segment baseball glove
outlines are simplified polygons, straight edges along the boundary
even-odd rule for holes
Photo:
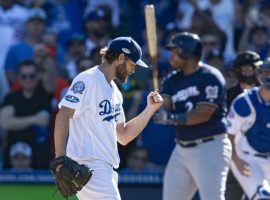
[[[60,193],[64,198],[67,198],[75,194],[82,189],[82,187],[86,185],[90,179],[92,175],[93,170],[89,169],[86,165],[80,164],[70,158],[66,156],[61,156],[51,161],[50,165],[50,169],[51,169],[55,178],[56,186]]]

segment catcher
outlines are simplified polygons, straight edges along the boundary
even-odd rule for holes
[[[160,107],[163,102],[162,97],[156,92],[151,92],[147,97],[147,105],[144,111],[130,121],[125,122],[125,116],[122,106],[123,100],[122,95],[118,89],[113,79],[116,79],[123,83],[127,80],[128,75],[133,73],[136,65],[143,67],[148,67],[141,59],[141,48],[131,37],[120,37],[113,40],[108,47],[101,49],[102,63],[98,66],[92,68],[79,74],[73,81],[66,95],[59,104],[60,109],[56,117],[54,134],[56,159],[52,163],[51,167],[56,177],[56,183],[60,191],[64,197],[77,193],[78,200],[117,200],[121,199],[117,186],[118,176],[114,169],[118,168],[119,164],[119,157],[117,147],[117,141],[123,145],[125,145],[139,135],[155,112]],[[69,130],[69,136],[67,142],[67,133]],[[91,178],[91,169],[94,170]],[[67,154],[70,158],[63,156]]]

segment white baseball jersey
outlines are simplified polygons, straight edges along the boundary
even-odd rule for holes
[[[261,199],[270,199],[270,187],[269,183],[270,177],[270,157],[266,158],[259,156],[262,155],[266,155],[270,153],[270,104],[263,101],[260,96],[258,88],[257,87],[247,90],[236,98],[231,106],[230,111],[227,117],[228,121],[228,133],[236,136],[234,141],[237,155],[248,164],[251,170],[251,176],[243,176],[237,168],[234,162],[232,162],[231,168],[234,175],[242,187],[249,198],[254,200]]]
[[[257,87],[247,90],[236,98],[231,106],[230,111],[227,117],[228,123],[228,133],[235,135],[235,142],[237,146],[236,150],[240,151],[247,151],[253,154],[256,153],[270,153],[270,104],[264,102],[259,95],[259,91]]]
[[[122,95],[114,82],[108,83],[103,73],[102,73],[97,66],[81,73],[75,77],[67,93],[60,103],[58,107],[65,106],[75,110],[73,117],[69,123],[69,136],[67,146],[67,155],[76,160],[80,160],[97,159],[102,160],[110,164],[115,168],[118,168],[120,159],[119,158],[117,146],[117,137],[116,128],[117,124],[125,122],[125,117],[122,105],[123,101]]]

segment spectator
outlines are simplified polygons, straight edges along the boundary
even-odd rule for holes
[[[48,56],[49,57],[46,57],[40,66],[39,73],[41,83],[43,87],[47,93],[53,95],[53,96],[56,101],[56,103],[58,103],[62,97],[63,90],[67,89],[68,85],[69,87],[69,82],[64,78],[58,75],[57,70],[56,63],[54,59]],[[55,108],[55,109],[59,110],[56,108]]]
[[[61,69],[58,69],[57,67],[55,58],[57,53],[56,50],[57,50],[55,46],[52,43],[50,33],[47,38],[43,40],[46,42],[47,43],[43,44],[42,43],[34,45],[33,60],[34,62],[38,72],[41,72],[41,75],[44,71],[44,65],[47,65],[47,67],[50,72],[49,75],[47,72],[47,79],[44,78],[46,77],[41,77],[41,80],[45,90],[50,94],[55,93],[54,88],[55,90],[54,81],[55,77],[59,77],[59,79],[57,79],[57,83],[58,83],[56,88],[62,88],[64,85],[65,87],[69,84],[67,80],[61,81],[65,78],[60,78],[59,74],[58,76],[58,71],[61,72]],[[21,84],[19,80],[17,80],[12,86],[12,91],[15,91],[21,88]],[[43,83],[46,82],[46,84]]]
[[[10,154],[10,161],[11,165],[10,172],[29,172],[33,170],[31,167],[32,154],[32,150],[30,146],[27,143],[23,142],[17,142],[11,146],[9,156]]]
[[[230,60],[234,57],[235,53],[234,47],[233,44],[234,44],[233,39],[234,41],[233,33],[234,15],[235,15],[234,11],[234,7],[233,0],[209,0],[208,3],[207,9],[209,9],[211,13],[213,19],[216,24],[226,35],[227,40],[226,42],[224,54],[225,61],[229,61]]]
[[[7,0],[0,0],[0,21],[2,22],[0,25],[0,34],[1,32],[0,42],[1,46],[0,47],[0,83],[1,81],[0,90],[0,102],[1,102],[3,98],[9,90],[8,83],[5,76],[4,68],[4,64],[6,57],[7,52],[11,45],[18,41],[22,38],[22,32],[24,23],[26,20],[28,15],[27,10],[23,7],[14,3],[16,2],[13,0],[5,1]]]
[[[232,63],[228,63],[230,64],[227,64],[224,68],[223,74],[225,78],[227,85],[227,90],[237,85],[238,81],[235,74],[234,70],[232,68]]]
[[[199,8],[199,3],[194,2],[196,1],[191,1],[194,9],[195,9],[192,16],[191,20],[191,24],[189,30],[190,32],[195,33],[196,33],[202,37],[203,43],[204,44],[203,49],[203,54],[202,61],[208,52],[213,51],[216,53],[219,53],[223,55],[227,39],[225,34],[214,21],[211,17],[211,13],[208,12],[210,11],[204,11]],[[209,27],[209,29],[205,29],[205,27]],[[211,32],[208,31],[211,30]]]
[[[165,41],[164,41],[165,43],[169,42],[169,41],[173,35],[180,31],[180,29],[178,29],[176,22],[169,22],[165,27],[165,28],[164,32],[165,30],[164,36],[165,34]]]
[[[175,18],[176,9],[177,1],[157,0],[142,0],[140,1],[129,1],[129,6],[134,9],[127,11],[130,15],[127,17],[133,17],[126,20],[126,23],[131,23],[131,28],[127,27],[130,25],[125,25],[126,27],[123,27],[129,29],[128,33],[133,35],[134,37],[138,38],[139,42],[143,41],[141,37],[142,35],[140,30],[144,30],[145,26],[144,11],[144,6],[150,4],[154,5],[155,9],[155,13],[157,22],[159,26],[164,27]]]
[[[47,168],[49,159],[49,137],[48,126],[50,117],[51,95],[45,92],[44,88],[38,84],[39,82],[36,65],[31,61],[24,61],[20,64],[19,71],[19,79],[21,83],[21,88],[14,92],[11,92],[5,97],[4,102],[0,111],[0,125],[6,132],[6,136],[5,140],[7,145],[5,149],[5,168],[10,166],[8,153],[12,144],[21,141],[27,142],[33,150],[33,168]]]
[[[87,37],[86,42],[86,55],[91,55],[91,52],[95,47],[107,45],[107,44],[111,37],[111,25],[110,20],[106,17],[105,13],[102,9],[98,9],[87,14],[85,18],[84,19],[84,27],[85,33]]]
[[[248,3],[243,4],[241,1],[237,0],[238,1],[234,1],[235,16],[234,23],[234,48],[237,52],[239,49],[239,42],[243,33],[243,31],[245,27],[245,16],[247,13],[246,11]],[[247,1],[250,2],[252,1]]]
[[[202,60],[203,60],[207,59],[205,57],[210,53],[214,54],[215,55],[221,55],[221,57],[223,53],[222,46],[221,38],[220,38],[216,35],[212,33],[206,33],[202,35],[201,40],[202,38],[203,49]]]
[[[169,69],[168,64],[169,57],[169,53],[167,49],[166,49],[162,46],[163,42],[167,40],[167,37],[170,37],[170,32],[173,30],[168,30],[168,31],[165,38],[165,33],[161,26],[158,23],[157,28],[157,46],[159,47],[157,50],[157,63],[159,79],[166,75]],[[150,73],[145,70],[145,69],[141,69],[136,71],[133,77],[134,81],[135,82],[139,85],[141,89],[143,89],[147,87],[149,75]],[[144,44],[143,49],[144,54],[143,54],[147,63],[151,63],[151,61],[149,53],[149,49],[147,45],[147,34],[145,28],[142,32]]]
[[[135,147],[137,148],[132,149],[128,157],[127,164],[127,168],[122,169],[120,172],[125,173],[146,173],[157,172],[153,169],[149,168],[149,155],[146,149],[139,147]]]
[[[80,57],[84,56],[86,48],[85,47],[85,40],[83,35],[79,34],[72,34],[68,42],[68,49],[65,56],[65,69],[66,69],[68,73],[68,77],[71,81],[78,73],[76,70],[76,60]]]
[[[269,1],[261,0],[263,1],[254,1],[246,10],[246,14],[244,19],[245,23],[245,27],[239,43],[239,49],[240,51],[249,50],[257,52],[261,57],[262,60],[266,60],[264,59],[270,54],[269,49],[270,45],[269,44],[269,31],[268,33],[270,26],[270,5]]]
[[[270,55],[270,51],[269,36],[268,29],[266,26],[260,25],[256,25],[249,30],[245,30],[240,42],[239,46],[240,50],[249,50],[257,52],[261,57],[263,61],[267,56],[269,56]],[[250,43],[248,40],[248,33],[250,33]],[[248,27],[245,29],[249,29]]]
[[[234,11],[234,5],[232,0],[205,0],[201,1],[191,0],[187,1],[185,0],[181,0],[178,5],[178,9],[180,18],[178,21],[179,28],[183,28],[188,29],[192,27],[192,23],[199,23],[201,20],[207,20],[202,24],[201,31],[205,30],[205,27],[209,27],[207,29],[214,30],[211,28],[205,23],[210,22],[218,29],[225,33],[227,39],[225,47],[225,53],[224,57],[226,61],[231,60],[234,55],[233,40],[233,33]],[[204,19],[202,17],[202,11],[206,11],[206,12],[210,13],[210,19],[215,23],[213,23],[208,19],[204,15]],[[200,34],[198,31],[194,33]],[[195,32],[191,29],[190,30],[191,32]]]
[[[81,24],[82,18],[86,4],[86,1],[70,0],[46,0],[38,6],[42,6],[48,15],[48,28],[56,33],[58,40],[58,45],[60,45],[62,49],[63,48],[64,48],[66,43],[72,34],[77,32],[81,32],[82,30],[82,22]]]
[[[89,13],[99,9],[101,8],[102,9],[109,10],[107,11],[111,17],[110,18],[111,22],[110,23],[115,27],[119,26],[120,14],[119,0],[87,0],[87,6],[85,10],[85,15],[89,14]]]
[[[84,56],[82,58],[81,56],[78,60],[77,58],[76,65],[76,69],[78,74],[86,70],[95,66],[92,61],[92,59],[91,61],[88,57]]]
[[[65,54],[64,50],[61,46],[57,44],[57,37],[56,33],[55,33],[51,30],[46,30],[42,36],[41,43],[42,44],[44,44],[40,46],[44,46],[48,55],[49,56],[55,59],[56,59],[57,67],[59,71],[59,73],[64,74],[64,70],[62,66],[63,66],[64,60],[64,54]]]
[[[20,42],[10,47],[9,51],[8,52],[5,64],[5,69],[7,78],[10,85],[14,84],[14,83],[17,79],[18,68],[20,63],[24,60],[31,59],[33,58],[34,45],[35,45],[41,42],[41,37],[43,32],[44,32],[46,21],[46,14],[42,9],[38,8],[34,8],[29,11],[29,15],[25,25],[25,39]]]
[[[226,37],[224,34],[215,23],[210,16],[206,11],[202,11],[197,8],[192,16],[191,27],[190,25],[189,31],[195,33],[196,33],[201,36],[206,35],[204,34],[209,34],[209,30],[205,29],[205,27],[209,27],[210,30],[211,28],[211,34],[214,35],[224,42]]]
[[[212,66],[216,68],[222,73],[224,73],[224,65],[223,58],[220,54],[216,54],[212,52],[211,52],[206,56],[205,61],[205,63]]]
[[[58,110],[57,105],[57,104],[62,97],[63,93],[65,93],[65,89],[69,86],[69,81],[59,75],[57,66],[55,58],[55,54],[56,54],[54,46],[55,43],[51,43],[54,39],[51,42],[51,39],[47,41],[47,45],[41,44],[36,45],[34,49],[34,55],[33,59],[39,73],[38,73],[41,83],[42,87],[44,88],[47,93],[53,96],[52,107],[54,111],[54,109]],[[20,84],[16,87],[20,88]]]
[[[93,63],[94,66],[98,65],[101,61],[101,59],[99,55],[100,55],[100,49],[103,48],[98,46],[94,48],[93,48],[90,55],[90,58]]]
[[[39,71],[45,59],[49,56],[46,46],[43,44],[41,43],[34,46],[34,51],[33,60],[36,66],[37,66],[37,70]]]

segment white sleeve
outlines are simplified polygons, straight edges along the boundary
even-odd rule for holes
[[[119,110],[120,108],[120,113],[116,118],[116,122],[117,124],[124,123],[125,123],[126,120],[124,111],[123,106],[123,97],[120,91],[118,89],[118,99],[119,97],[121,103],[120,106]]]
[[[240,100],[240,98],[235,99],[232,104],[230,108],[229,112],[227,116],[227,122],[228,126],[227,128],[227,132],[232,135],[236,135],[242,133],[244,133],[246,130],[247,125],[249,116],[251,114],[246,115],[246,112],[244,116],[241,110],[249,110],[249,108],[247,104],[243,104],[243,96]]]
[[[73,117],[74,118],[75,118],[80,114],[86,110],[90,105],[91,99],[91,95],[89,94],[93,87],[93,83],[90,84],[90,80],[89,82],[87,78],[86,80],[85,74],[80,74],[74,78],[71,85],[66,94],[62,99],[58,106],[59,106],[60,109],[63,105],[64,106],[75,110]]]
[[[120,108],[121,106],[120,110],[121,108],[120,113],[116,118],[116,123],[118,124],[125,123],[126,118],[125,120],[125,115],[122,104],[121,104]]]
[[[238,115],[235,111],[233,107],[231,107],[229,112],[227,116],[227,120],[228,126],[227,132],[232,135],[237,135],[235,134],[241,133],[242,127],[242,126],[245,122],[245,119]]]

